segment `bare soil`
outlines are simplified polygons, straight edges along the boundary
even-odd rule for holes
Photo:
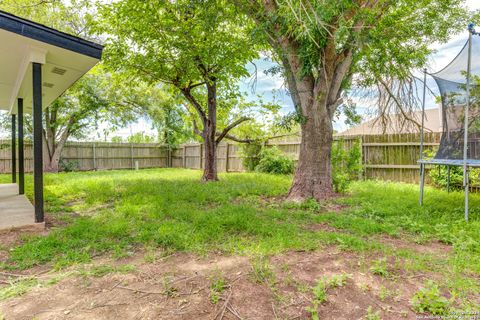
[[[394,270],[395,277],[383,277],[374,275],[369,271],[372,261],[379,257],[342,251],[332,246],[312,252],[291,252],[270,257],[268,261],[274,277],[269,281],[258,282],[252,275],[252,261],[249,257],[212,254],[205,257],[179,253],[164,257],[158,251],[156,260],[145,259],[145,252],[139,252],[125,259],[117,260],[106,257],[97,257],[86,269],[101,266],[119,267],[129,265],[132,269],[126,272],[112,272],[105,275],[83,275],[77,272],[79,265],[57,272],[50,272],[47,266],[26,271],[21,274],[37,275],[41,283],[20,296],[0,302],[0,314],[5,320],[40,319],[203,319],[311,319],[307,307],[312,306],[313,296],[311,288],[324,276],[348,274],[345,286],[327,289],[327,300],[318,307],[319,319],[364,319],[369,307],[384,319],[416,319],[416,314],[411,310],[410,299],[420,287],[428,275],[422,274],[407,274],[400,270]],[[384,238],[384,242],[389,245],[431,253],[445,253],[451,249],[447,246],[437,243],[419,245],[395,238]],[[2,249],[0,259],[6,259],[8,252],[8,247],[19,244],[27,231],[11,231],[0,234]],[[220,293],[218,301],[213,298],[212,284],[219,277],[225,279],[224,291]],[[18,281],[20,274],[0,273],[0,286],[8,286],[10,281]],[[54,284],[47,284],[49,279],[54,279],[68,272],[73,272]],[[325,224],[313,228],[330,229]],[[389,260],[389,267],[394,268],[395,263]]]

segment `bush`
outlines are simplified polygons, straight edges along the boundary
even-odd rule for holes
[[[245,144],[241,144],[241,150],[242,163],[245,169],[250,172],[255,171],[255,169],[259,163],[263,145],[260,143],[249,143]]]
[[[442,188],[447,188],[448,184],[448,170],[447,166],[435,166],[429,171],[429,175],[432,180],[432,183],[436,186]],[[463,184],[463,167],[453,166],[450,169],[450,189],[461,189]]]
[[[245,168],[249,171],[253,171],[278,174],[293,174],[295,167],[295,162],[283,153],[276,147],[264,147],[259,143],[248,144],[242,145],[242,162]],[[346,149],[344,140],[340,140],[333,143],[332,150],[332,179],[335,192],[345,192],[351,181],[356,180],[362,172],[361,155],[361,148],[360,141],[355,141],[350,148]]]
[[[335,192],[345,192],[352,180],[357,180],[362,171],[361,156],[361,150],[360,141],[355,141],[350,149],[346,149],[343,138],[333,143],[331,160],[332,164],[332,179]]]
[[[450,183],[448,183],[448,167],[443,165],[441,166],[433,166],[428,173],[431,180],[433,184],[437,187],[446,189],[449,185],[451,190],[458,190],[463,188],[463,166],[450,166]],[[469,168],[469,176],[470,180],[477,181],[480,176],[480,169],[475,169]],[[434,150],[424,150],[424,156],[426,159],[433,158],[434,154]]]
[[[260,172],[266,173],[281,174],[292,174],[294,170],[295,166],[294,160],[289,157],[285,155],[276,147],[270,147],[268,148],[263,148],[259,155],[260,159],[257,166],[255,167],[255,171]]]
[[[79,162],[76,160],[73,161],[69,161],[64,159],[60,159],[59,165],[60,169],[60,171],[69,172],[77,171],[79,168]]]

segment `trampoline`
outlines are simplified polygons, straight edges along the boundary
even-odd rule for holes
[[[480,90],[480,58],[480,35],[474,30],[474,25],[470,24],[468,28],[469,34],[468,40],[455,58],[443,69],[435,73],[429,73],[424,68],[424,81],[422,111],[420,155],[419,161],[421,178],[420,183],[420,205],[423,204],[425,173],[425,165],[438,165],[447,166],[449,175],[451,166],[463,166],[463,184],[465,195],[465,220],[468,221],[469,215],[468,197],[469,189],[469,168],[480,168],[480,110],[479,106]],[[426,82],[427,73],[434,79],[440,91],[441,105],[442,133],[438,150],[435,156],[431,159],[424,159],[423,155],[424,143],[424,130]],[[472,55],[477,58],[472,60]]]

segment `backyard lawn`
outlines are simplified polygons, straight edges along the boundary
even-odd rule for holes
[[[45,191],[48,230],[44,232],[12,231],[1,233],[0,319],[86,319],[311,319],[409,319],[421,314],[450,315],[460,313],[478,315],[480,302],[480,195],[471,195],[471,222],[463,221],[463,194],[426,188],[424,207],[418,206],[418,185],[364,181],[353,183],[345,195],[324,203],[308,202],[301,204],[287,203],[283,201],[292,177],[253,173],[221,174],[219,183],[200,183],[201,172],[181,169],[153,169],[155,170],[46,174]],[[27,176],[27,195],[32,196],[31,176]],[[9,175],[0,175],[0,183],[9,183]]]

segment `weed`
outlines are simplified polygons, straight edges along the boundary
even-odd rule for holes
[[[162,280],[163,290],[163,294],[165,294],[168,298],[172,298],[177,296],[178,289],[172,285],[171,277],[169,276],[164,276]]]
[[[221,275],[217,275],[211,278],[210,293],[210,300],[213,304],[217,304],[227,285],[225,280],[223,276]]]
[[[32,278],[28,278],[28,279],[21,280],[14,282],[13,282],[8,286],[0,289],[0,301],[11,298],[17,297],[22,295],[26,293],[31,290],[31,289],[40,285],[39,281],[36,279]]]
[[[303,293],[307,293],[310,289],[309,285],[306,283],[302,281],[296,281],[296,288],[299,292]]]
[[[310,313],[311,317],[312,320],[319,320],[318,307],[318,303],[315,299],[312,303],[312,306],[306,307],[306,309],[305,310]]]
[[[325,283],[323,280],[319,280],[315,286],[313,287],[312,291],[314,295],[314,300],[319,303],[322,303],[327,301],[327,288]]]
[[[380,258],[382,259],[375,260],[370,268],[370,270],[374,275],[378,275],[384,277],[388,276],[389,272],[388,271],[387,259],[385,258]]]
[[[396,292],[392,291],[387,288],[381,285],[380,290],[378,295],[381,301],[384,301],[389,298],[396,296],[397,294]]]
[[[380,313],[380,311],[374,311],[372,307],[373,306],[369,306],[367,310],[367,313],[364,319],[367,320],[381,320]]]
[[[445,315],[448,310],[449,310],[451,302],[446,298],[442,296],[439,288],[437,284],[432,281],[428,281],[426,285],[416,292],[411,301],[413,309],[418,313],[423,313],[427,312],[436,315]]]
[[[361,283],[357,286],[364,292],[366,292],[371,290],[370,285],[367,283]]]
[[[274,283],[275,279],[275,275],[269,263],[267,258],[262,256],[261,256],[253,258],[251,274],[255,282],[260,283],[265,283],[270,284]]]
[[[344,273],[340,274],[336,274],[327,279],[327,282],[328,286],[332,288],[343,287],[346,283],[349,278],[351,278],[351,275],[349,274]]]

